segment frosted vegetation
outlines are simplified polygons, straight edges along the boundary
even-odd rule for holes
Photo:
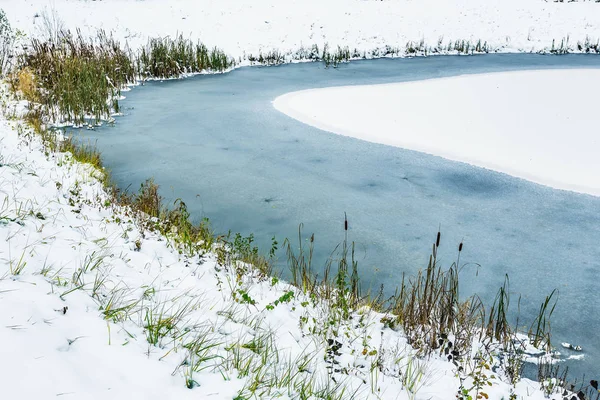
[[[3,345],[2,398],[40,398],[69,395],[78,398],[149,398],[213,396],[217,398],[424,399],[600,398],[597,381],[568,382],[553,358],[550,323],[556,299],[554,292],[542,298],[538,318],[513,326],[506,319],[511,306],[508,277],[492,305],[486,308],[476,296],[465,299],[460,296],[460,243],[455,264],[439,265],[437,254],[442,234],[433,237],[429,264],[418,276],[404,278],[392,299],[362,291],[352,243],[345,239],[329,263],[322,268],[312,264],[314,237],[277,243],[263,256],[253,244],[252,236],[214,236],[207,221],[192,225],[185,203],[164,204],[152,179],[132,194],[114,188],[95,148],[75,143],[54,128],[60,123],[97,124],[119,111],[120,92],[144,79],[176,77],[203,72],[225,72],[239,63],[220,50],[180,37],[151,39],[139,50],[130,50],[102,31],[91,37],[63,30],[56,15],[46,16],[47,36],[32,38],[11,29],[4,14],[0,13],[0,59],[4,78],[0,127],[0,340]],[[326,47],[292,54],[292,58],[322,60],[328,65],[355,57],[349,49]],[[292,281],[282,282],[272,270],[274,252],[280,244],[286,247]],[[539,383],[520,377],[526,360],[539,364]],[[247,56],[249,62],[271,63],[278,55]],[[468,43],[453,51],[485,51],[485,45]]]

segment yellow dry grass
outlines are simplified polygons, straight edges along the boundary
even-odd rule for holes
[[[24,98],[30,102],[38,102],[39,98],[38,92],[38,88],[36,82],[36,78],[33,72],[30,68],[26,67],[17,72],[16,77],[16,89],[22,94]]]

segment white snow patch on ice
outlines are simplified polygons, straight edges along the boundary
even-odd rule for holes
[[[597,106],[593,96],[600,91],[600,69],[570,69],[509,72],[473,75],[413,82],[378,85],[324,88],[289,93],[275,99],[274,106],[280,111],[298,120],[323,130],[364,140],[423,152],[505,173],[552,187],[600,196],[600,168]]]

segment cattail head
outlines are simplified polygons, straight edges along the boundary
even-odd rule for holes
[[[313,243],[314,241],[314,233],[313,233],[310,238],[310,243]]]
[[[346,213],[345,212],[344,228],[345,231],[348,231],[348,222]]]
[[[440,243],[441,235],[440,231],[438,231],[436,241],[436,247],[439,247]]]
[[[463,242],[460,242],[459,246],[458,251],[461,252],[463,247]]]

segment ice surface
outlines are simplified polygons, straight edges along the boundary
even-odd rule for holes
[[[521,293],[521,321],[530,321],[545,296],[557,287],[561,294],[553,325],[555,342],[568,341],[583,346],[587,357],[570,365],[572,373],[598,374],[600,348],[596,339],[600,327],[597,315],[600,293],[597,289],[600,254],[600,200],[596,197],[552,189],[503,174],[417,152],[366,142],[320,131],[277,112],[270,102],[286,92],[326,86],[387,83],[483,72],[570,67],[599,67],[600,58],[581,56],[490,55],[478,57],[454,57],[356,62],[337,69],[326,69],[320,64],[303,64],[272,68],[244,68],[227,75],[201,76],[184,81],[157,82],[131,91],[123,105],[124,117],[118,119],[115,127],[80,133],[98,141],[104,159],[120,185],[135,190],[144,179],[154,176],[168,198],[182,197],[197,218],[210,217],[217,231],[253,232],[265,251],[272,235],[295,238],[301,221],[307,234],[315,232],[320,262],[343,238],[343,212],[350,216],[350,239],[355,241],[364,288],[376,290],[382,282],[391,292],[404,271],[411,272],[424,267],[439,224],[442,228],[441,260],[449,266],[456,258],[458,242],[465,240],[461,263],[472,263],[463,270],[465,286],[462,294],[475,291],[490,301],[508,272],[516,309],[517,293]]]

